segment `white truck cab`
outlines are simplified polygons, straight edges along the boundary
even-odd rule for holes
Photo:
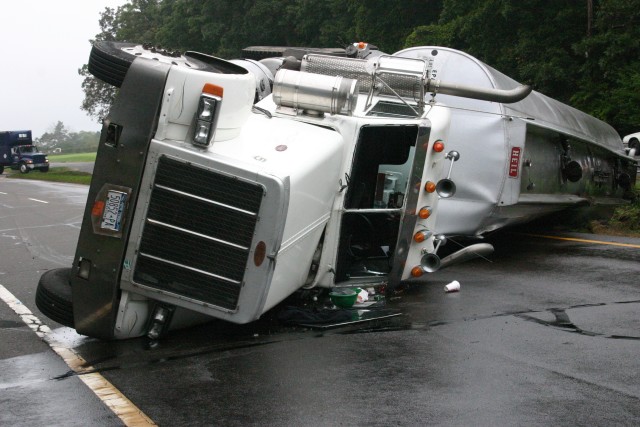
[[[402,55],[372,55],[365,45],[355,45],[355,58],[309,53],[289,67],[285,58],[247,64],[240,61],[229,62],[193,52],[177,57],[130,44],[97,42],[88,63],[94,75],[120,87],[119,95],[104,125],[74,262],[72,268],[44,273],[37,291],[42,312],[86,335],[112,340],[147,335],[155,339],[167,330],[213,318],[239,323],[251,322],[301,288],[394,286],[405,280],[418,280],[443,264],[437,253],[449,233],[477,235],[524,218],[528,202],[547,193],[521,195],[527,150],[524,142],[534,134],[543,143],[565,133],[582,145],[578,135],[548,126],[538,129],[523,116],[506,111],[504,104],[523,101],[532,90],[507,79],[496,83],[477,60],[446,49],[428,48]],[[446,82],[446,64],[463,59],[486,76],[470,82]],[[442,214],[441,206],[462,192],[462,211]],[[478,244],[455,257],[491,252],[490,245]],[[586,181],[592,171],[578,163],[573,178]],[[465,161],[472,172],[485,168],[489,175],[473,178],[461,168]],[[620,153],[614,179],[622,182],[624,155]],[[581,197],[554,194],[563,207]],[[558,177],[570,159],[552,164]],[[469,108],[440,101],[465,99]]]

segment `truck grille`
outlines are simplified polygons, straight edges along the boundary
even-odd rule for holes
[[[159,161],[134,273],[134,281],[149,287],[204,302],[227,309],[236,309],[251,244],[264,191],[262,186],[161,156]]]
[[[46,157],[44,154],[35,154],[37,155],[33,155],[32,158],[33,163],[38,164],[40,164],[45,163]]]

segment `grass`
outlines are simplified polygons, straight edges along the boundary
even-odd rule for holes
[[[74,170],[64,167],[51,167],[49,171],[45,173],[37,171],[32,171],[27,174],[22,174],[16,171],[5,172],[8,178],[15,179],[26,179],[56,182],[72,183],[77,184],[89,185],[91,181],[92,175],[88,173]]]
[[[635,200],[629,204],[616,208],[610,219],[603,221],[591,221],[589,225],[590,231],[596,234],[602,234],[618,236],[636,237],[640,237],[640,197],[636,196]]]
[[[5,167],[5,172],[8,178],[17,179],[25,179],[45,181],[69,183],[89,185],[91,181],[92,174],[75,170],[65,167],[50,167],[49,172],[45,173],[37,171],[32,171],[27,174],[22,174]],[[95,161],[97,152],[91,153],[81,153],[59,154],[47,155],[51,163],[91,162]]]
[[[50,162],[55,163],[80,162],[94,162],[96,157],[97,153],[80,153],[62,154],[58,154],[48,155]]]

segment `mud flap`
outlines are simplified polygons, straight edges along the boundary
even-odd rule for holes
[[[94,170],[71,274],[74,322],[77,331],[82,334],[104,339],[112,339],[120,296],[119,281],[127,242],[149,144],[155,132],[166,80],[171,65],[137,59],[132,63],[109,115],[104,121]],[[110,213],[106,213],[110,206],[115,208]]]

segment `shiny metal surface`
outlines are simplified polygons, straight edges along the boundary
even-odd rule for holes
[[[499,113],[520,117],[530,124],[564,133],[609,149],[618,153],[623,154],[620,137],[616,131],[609,125],[587,114],[533,90],[530,95],[518,102],[512,104],[499,106]],[[399,56],[424,59],[431,64],[431,73],[448,82],[505,90],[512,90],[520,86],[518,82],[471,56],[467,54],[450,48],[428,46],[405,49],[393,54]],[[478,108],[485,111],[492,111],[486,105],[470,102],[464,98],[453,99],[447,98],[445,102],[455,108]]]
[[[591,199],[605,198],[621,200],[626,190],[622,186],[633,173],[631,159],[625,155],[620,137],[611,126],[595,118],[534,91],[521,101],[509,104],[452,96],[440,91],[432,101],[452,110],[451,129],[448,147],[460,152],[462,156],[452,175],[457,191],[455,196],[442,201],[436,231],[449,234],[481,234],[511,224],[530,220],[540,215]],[[420,47],[403,50],[394,55],[425,60],[428,65],[430,78],[478,88],[518,91],[519,83],[465,53],[442,47]]]
[[[282,69],[276,73],[273,90],[273,99],[277,106],[310,111],[325,112],[332,114],[351,114],[357,104],[358,81],[340,76],[327,76]]]
[[[532,92],[532,87],[525,85],[520,85],[512,89],[484,88],[480,88],[446,82],[430,78],[427,82],[426,91],[435,94],[439,93],[461,97],[495,102],[508,103],[512,103],[520,101],[526,97]]]

